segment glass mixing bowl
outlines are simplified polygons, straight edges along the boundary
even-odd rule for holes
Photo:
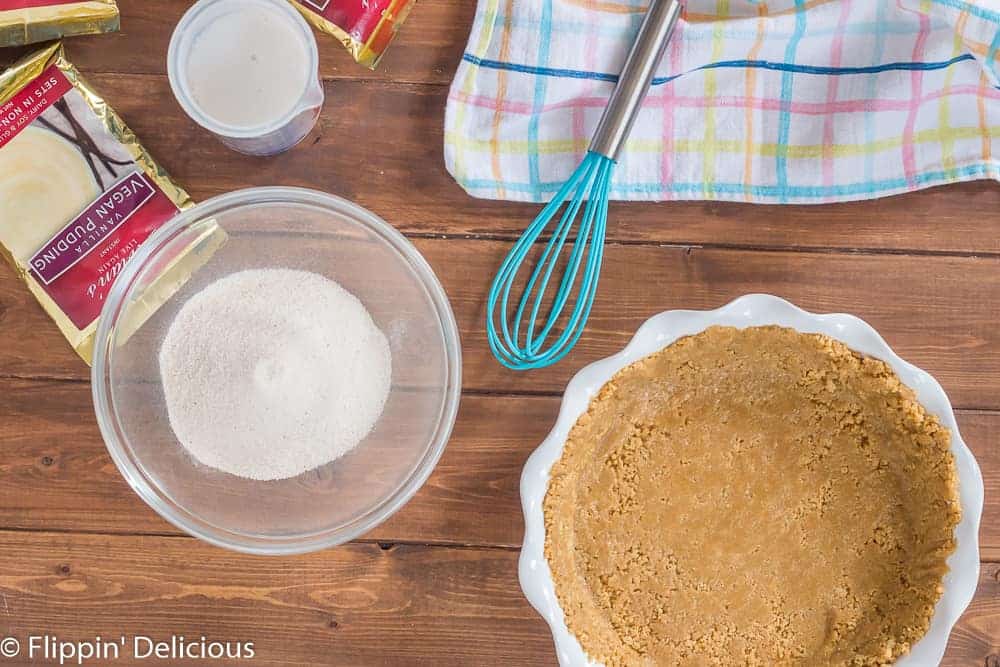
[[[457,327],[447,297],[429,265],[403,236],[375,215],[343,199],[310,190],[274,187],[249,189],[216,197],[178,215],[141,245],[115,281],[98,323],[92,369],[92,390],[98,422],[110,454],[126,480],[153,509],[177,527],[210,543],[244,552],[263,554],[301,553],[339,544],[361,535],[397,511],[426,480],[443,451],[454,422],[460,398],[461,356]],[[161,341],[179,308],[194,294],[216,280],[239,270],[276,267],[308,270],[330,277],[359,298],[389,340],[392,356],[392,386],[383,413],[371,433],[353,450],[335,461],[294,478],[272,481],[254,481],[229,475],[196,462],[177,441],[170,426],[160,380],[158,354]]]

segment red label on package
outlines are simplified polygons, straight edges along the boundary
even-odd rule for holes
[[[71,4],[80,2],[82,0],[0,0],[0,11],[40,7],[55,5]]]
[[[99,315],[103,302],[115,279],[141,243],[154,231],[178,212],[177,206],[142,172],[134,170],[113,184],[76,217],[52,237],[29,261],[30,272],[79,329],[84,329]]]
[[[29,85],[0,106],[0,149],[51,105],[63,97],[73,87],[56,65],[51,65]]]
[[[354,39],[362,43],[366,43],[381,20],[384,12],[392,6],[392,0],[300,0],[302,4],[338,26]]]

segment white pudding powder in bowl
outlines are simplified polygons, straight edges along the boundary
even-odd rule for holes
[[[337,459],[355,447],[372,430],[385,405],[390,390],[391,356],[388,341],[361,302],[337,283],[313,272],[285,269],[255,269],[234,273],[207,286],[183,304],[169,328],[160,349],[159,364],[170,424],[179,442],[201,463],[237,476],[258,480],[273,480],[293,477]]]

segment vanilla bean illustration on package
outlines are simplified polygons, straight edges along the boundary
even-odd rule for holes
[[[171,181],[118,116],[67,60],[59,43],[25,57],[0,76],[0,250],[79,354],[89,363],[98,314],[114,281],[144,239],[191,203],[187,193]]]
[[[114,0],[0,0],[0,47],[22,45],[74,35],[91,34],[117,31],[119,27],[119,10]]]
[[[306,19],[317,29],[333,36],[345,46],[357,62],[374,69],[385,52],[390,42],[407,17],[415,0],[291,0]]]

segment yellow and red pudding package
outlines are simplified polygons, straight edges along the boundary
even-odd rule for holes
[[[114,111],[67,60],[59,43],[27,56],[0,75],[0,251],[80,356],[89,363],[97,320],[112,285],[141,243],[152,233],[192,203],[185,191],[173,182]]]
[[[111,32],[119,30],[119,11],[115,0],[0,0],[0,47],[23,45],[67,36]]]
[[[306,19],[317,29],[335,37],[346,47],[357,62],[374,69],[385,52],[390,42],[405,20],[415,0],[291,0]]]

